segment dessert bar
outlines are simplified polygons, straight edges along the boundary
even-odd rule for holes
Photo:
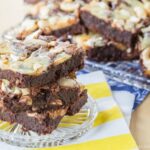
[[[89,34],[84,34],[73,36],[72,37],[72,42],[77,43],[78,47],[82,47],[86,52],[87,54],[87,58],[91,60],[100,61],[111,61],[126,60],[130,60],[138,58],[139,54],[137,50],[135,49],[128,48],[125,46],[123,44],[111,41],[103,37],[102,35],[93,33],[87,33]]]
[[[3,104],[7,109],[8,107],[11,111],[16,113],[26,111],[41,112],[47,110],[55,110],[69,106],[75,102],[79,101],[83,97],[86,101],[87,99],[87,95],[86,91],[83,86],[80,85],[75,79],[67,78],[61,78],[61,79],[57,81],[52,85],[46,85],[41,87],[35,88],[36,87],[28,88],[21,88],[13,86],[10,85],[9,81],[5,80],[1,80],[0,93],[1,100],[3,100]]]
[[[53,41],[47,42],[43,40],[35,39],[31,39],[33,40],[27,40],[23,42],[11,42],[13,43],[7,42],[1,42],[0,47],[0,79],[5,79],[10,81],[11,83],[20,87],[33,87],[39,86],[37,87],[50,83],[54,82],[62,77],[63,77],[82,68],[84,63],[84,55],[83,51],[79,48],[77,48],[75,44],[71,44],[68,42],[61,42]]]
[[[147,77],[150,77],[150,47],[146,48],[146,49],[142,51],[140,58],[141,67],[144,75]]]
[[[68,108],[65,108],[52,111],[48,111],[40,113],[34,112],[25,112],[15,113],[8,109],[3,106],[3,104],[1,104],[0,107],[0,119],[4,121],[6,121],[12,123],[17,123],[22,125],[23,129],[27,131],[27,130],[31,130],[38,133],[39,134],[45,134],[50,133],[57,127],[59,123],[66,113]]]
[[[32,7],[27,16],[32,19],[36,19],[38,22],[38,28],[42,30],[42,34],[49,35],[51,34],[52,35],[59,37],[63,35],[64,34],[77,34],[81,33],[85,31],[84,27],[80,21],[79,14],[79,9],[82,4],[82,2],[72,1],[49,1],[47,2],[41,2],[36,5]]]
[[[80,12],[81,18],[83,21],[86,27],[90,30],[97,33],[100,33],[107,38],[113,41],[121,43],[128,47],[135,48],[136,44],[137,44],[138,36],[142,27],[149,22],[149,18],[150,14],[149,13],[148,8],[146,8],[150,2],[148,1],[144,1],[144,2],[137,0],[128,0],[120,2],[114,9],[111,4],[106,1],[99,1],[101,2],[94,1],[82,7]]]
[[[6,39],[16,41],[18,40],[21,41],[30,39],[35,38],[41,35],[42,36],[48,36],[52,35],[56,37],[59,37],[64,35],[73,34],[79,34],[86,31],[85,30],[84,27],[77,23],[76,25],[76,23],[66,27],[64,27],[61,25],[60,24],[60,28],[55,30],[56,29],[52,29],[53,27],[55,28],[57,28],[57,24],[56,26],[54,22],[54,25],[50,20],[50,24],[48,20],[44,19],[34,19],[30,17],[26,17],[20,24],[4,33],[3,36]],[[61,23],[61,21],[58,17],[57,19],[53,19],[57,21],[55,22],[59,24],[59,20]],[[61,17],[61,14],[59,17],[63,19],[64,18],[65,20],[65,17],[63,17],[63,13]],[[52,27],[50,26],[54,26]]]
[[[139,41],[138,46],[141,51],[140,60],[140,62],[143,73],[146,77],[150,77],[150,25],[147,26],[143,28],[142,28],[141,32],[142,31],[141,35],[139,37]]]
[[[24,130],[31,130],[40,134],[46,134],[50,133],[57,127],[64,115],[73,115],[78,112],[87,101],[87,93],[83,86],[82,86],[74,79],[74,71],[82,68],[84,59],[84,53],[82,49],[77,47],[76,44],[72,44],[68,41],[63,43],[61,40],[57,40],[53,37],[49,36],[40,36],[34,39],[27,39],[21,42],[19,41],[14,41],[10,42],[6,41],[1,42],[0,47],[0,94],[1,98],[0,103],[0,119],[12,123],[16,123],[21,124]]]
[[[72,116],[79,112],[82,107],[86,104],[87,100],[87,94],[85,89],[80,95],[80,98],[72,103],[69,107],[67,111],[67,115]]]
[[[0,119],[11,123],[16,123],[21,124],[23,129],[26,131],[30,130],[35,132],[39,134],[46,134],[50,133],[55,129],[56,129],[59,124],[61,120],[67,112],[68,111],[68,115],[73,115],[80,110],[82,106],[86,103],[86,100],[82,97],[76,102],[73,103],[75,104],[70,105],[70,108],[68,106],[66,107],[55,110],[51,110],[39,113],[37,112],[28,111],[16,113],[13,112],[9,109],[3,106],[3,104],[1,100],[0,109]],[[68,107],[69,108],[69,112],[68,109]]]

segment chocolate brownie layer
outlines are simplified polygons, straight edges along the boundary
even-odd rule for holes
[[[0,118],[2,121],[6,121],[12,123],[17,123],[22,125],[23,129],[27,131],[30,130],[31,130],[38,133],[39,134],[46,134],[50,133],[55,129],[56,129],[61,120],[66,113],[67,112],[67,108],[62,109],[54,111],[48,111],[43,113],[29,112],[14,113],[12,112],[8,109],[4,107],[1,107],[0,110]]]
[[[6,79],[20,87],[33,87],[38,86],[38,87],[49,83],[49,84],[67,75],[71,72],[77,71],[78,70],[82,68],[84,64],[84,54],[82,50],[78,48],[77,48],[75,44],[71,44],[68,42],[58,42],[54,41],[48,42],[42,40],[36,39],[34,40],[30,40],[23,43],[9,43],[2,42],[0,46],[0,51],[1,55],[0,60],[0,79]]]
[[[81,1],[62,1],[64,0],[56,1],[52,1],[54,0],[46,2],[41,2],[36,5],[33,7],[32,8],[28,15],[31,20],[26,21],[26,20],[21,23],[16,37],[20,40],[21,39],[25,39],[27,35],[31,34],[36,30],[41,30],[41,34],[46,35],[53,35],[59,37],[65,34],[79,34],[85,32],[85,31],[84,27],[80,21],[79,14],[79,9],[81,5],[85,2]],[[31,23],[32,21],[32,25]]]
[[[33,39],[37,39],[41,36],[46,36],[44,37],[50,36],[54,36],[58,38],[62,36],[69,35],[75,35],[80,34],[85,32],[85,27],[79,22],[77,22],[77,23],[67,27],[63,27],[63,25],[61,28],[52,30],[48,27],[48,22],[44,20],[37,20],[26,18],[21,24],[15,27],[14,28],[9,30],[3,34],[4,39],[8,40],[9,41],[15,41],[19,42],[20,41],[24,41]]]
[[[1,100],[0,111],[0,119],[11,123],[16,123],[21,124],[26,131],[31,130],[38,133],[39,134],[46,134],[50,133],[55,129],[56,129],[61,120],[66,113],[69,115],[73,115],[78,112],[81,108],[86,102],[87,101],[87,97],[83,95],[82,95],[80,99],[72,104],[71,103],[70,107],[66,107],[59,109],[55,110],[47,111],[41,113],[33,112],[32,111],[15,113],[5,107],[4,106]]]
[[[79,20],[75,23],[69,26],[69,25],[65,27],[61,26],[59,28],[53,29],[52,28],[48,21],[44,20],[29,19],[29,18],[25,20],[18,26],[15,28],[14,26],[14,33],[12,29],[11,30],[10,32],[12,33],[13,32],[13,34],[10,34],[8,30],[7,35],[4,35],[4,38],[11,37],[12,40],[22,40],[20,41],[33,37],[31,38],[36,37],[36,34],[43,35],[52,35],[58,37],[65,35],[70,35],[68,34],[74,35],[82,33],[86,32],[85,31],[85,27],[81,24]],[[24,24],[28,24],[30,22],[35,22],[31,28],[23,28]],[[35,25],[36,23],[38,24],[37,26]]]
[[[126,60],[130,60],[137,59],[139,57],[139,53],[137,52],[131,53],[133,54],[129,53],[128,53],[124,51],[122,51],[115,46],[113,45],[106,45],[108,46],[97,48],[99,47],[90,50],[90,52],[89,50],[87,56],[89,60],[102,61],[113,61]]]
[[[128,46],[129,47],[134,47],[136,43],[137,39],[137,33],[133,34],[131,32],[125,31],[120,31],[116,28],[112,28],[110,27],[110,23],[108,23],[103,20],[99,19],[96,17],[90,14],[89,12],[85,11],[81,11],[81,17],[84,22],[86,27],[93,32],[97,32],[103,34],[105,37],[111,39],[109,40],[113,40],[124,44]]]
[[[87,58],[91,60],[102,61],[109,61],[126,60],[134,59],[138,58],[139,54],[139,52],[135,49],[128,48],[122,44],[114,42],[104,38],[103,36],[99,34],[89,33],[87,34],[83,34],[75,36],[71,36],[73,37],[69,39],[73,42],[76,43],[77,43],[78,47],[82,47],[87,53]]]
[[[41,112],[44,110],[54,110],[58,109],[63,108],[72,104],[79,99],[84,95],[86,98],[86,91],[76,80],[67,78],[62,78],[54,84],[49,86],[49,85],[41,87],[35,88],[20,88],[12,86],[11,86],[7,80],[3,80],[1,81],[0,96],[3,101],[4,106],[14,112],[30,111]]]
[[[69,27],[64,28],[52,31],[51,34],[57,37],[60,37],[64,35],[71,35],[69,34],[73,35],[80,34],[80,33],[84,33],[85,31],[85,29],[83,25],[82,26],[80,22],[78,22],[78,23],[73,25]]]
[[[88,96],[87,98],[87,93],[88,92],[84,91],[80,94],[80,98],[72,103],[70,107],[69,107],[67,111],[67,115],[71,116],[79,112],[82,107],[86,104]]]
[[[86,27],[90,30],[97,33],[98,32],[102,34],[107,38],[114,41],[122,43],[129,47],[133,48],[136,44],[138,37],[139,32],[149,17],[149,14],[145,8],[143,3],[137,0],[133,0],[133,1],[128,0],[124,2],[121,2],[113,11],[112,8],[105,1],[99,2],[91,2],[91,3],[84,6],[81,10],[80,14],[83,21]],[[139,9],[141,13],[139,16]]]

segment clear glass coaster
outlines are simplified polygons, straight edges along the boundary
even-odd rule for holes
[[[39,135],[34,132],[31,131],[25,132],[22,130],[22,126],[18,124],[10,124],[6,122],[0,121],[0,141],[5,142],[12,145],[29,148],[33,148],[50,147],[67,144],[75,140],[85,134],[93,125],[97,112],[95,101],[92,98],[88,97],[88,102],[83,107],[80,111],[80,112],[73,116],[65,116],[62,120],[57,129],[52,132],[51,134],[43,135]]]
[[[144,76],[141,70],[141,68],[138,60],[136,61],[126,61],[108,62],[100,62],[100,63],[93,61],[86,60],[85,65],[86,63],[85,69],[89,70],[87,71],[91,71],[102,70],[104,72],[108,79],[112,79],[120,82],[134,86],[148,90],[150,89],[150,79],[145,77]]]

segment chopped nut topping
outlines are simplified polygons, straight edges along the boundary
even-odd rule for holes
[[[31,97],[27,96],[22,96],[19,101],[19,103],[25,103],[27,105],[31,106],[32,105],[32,101]]]
[[[81,50],[77,48],[74,44],[70,44],[69,42],[65,42],[55,41],[57,40],[47,42],[43,40],[37,39],[33,39],[29,40],[27,39],[23,42],[15,42],[6,44],[6,48],[5,49],[3,44],[1,48],[0,46],[0,68],[4,70],[6,69],[21,73],[21,74],[38,75],[46,71],[50,65],[57,65],[66,61],[72,57],[75,53],[82,52]]]
[[[56,101],[51,101],[50,104],[52,105],[56,105],[60,106],[63,105],[62,101],[58,99],[54,100]]]
[[[145,7],[146,3],[144,1],[143,3],[138,0],[128,0],[121,2],[120,3],[116,5],[115,9],[113,9],[108,5],[111,4],[106,1],[108,0],[104,0],[100,1],[93,1],[89,4],[86,5],[81,8],[81,10],[85,10],[90,12],[97,17],[103,19],[107,22],[111,22],[112,23],[112,27],[117,27],[121,29],[121,30],[125,30],[124,29],[129,31],[134,32],[142,27],[145,22],[145,21],[149,16],[149,14],[146,8]]]
[[[54,119],[60,116],[64,116],[66,114],[67,108],[65,109],[60,109],[50,112],[48,112],[49,116],[50,117]]]

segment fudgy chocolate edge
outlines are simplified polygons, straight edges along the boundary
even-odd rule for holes
[[[85,27],[79,22],[75,24],[64,28],[52,31],[51,34],[52,35],[57,36],[55,37],[60,37],[64,35],[75,35],[83,33],[85,33]]]
[[[31,130],[38,133],[39,134],[46,134],[50,133],[55,129],[56,129],[59,123],[63,117],[64,116],[60,116],[55,119],[50,118],[47,116],[44,122],[40,123],[39,124],[39,120],[37,118],[26,116],[28,115],[24,112],[22,112],[17,114],[10,112],[12,111],[6,110],[4,112],[0,112],[0,120],[6,121],[12,123],[16,123],[21,124],[26,131]]]
[[[122,31],[118,28],[112,27],[110,22],[107,22],[101,19],[100,19],[93,15],[89,12],[84,10],[80,10],[80,16],[86,27],[93,32],[100,33],[107,38],[113,41],[114,41],[125,44],[128,47],[134,48],[138,39],[138,30],[136,33],[132,33],[128,31]]]
[[[140,57],[140,67],[142,72],[145,77],[150,78],[150,70],[149,70],[144,66],[143,61]]]
[[[26,103],[21,103],[19,102],[20,98],[15,95],[12,97],[11,95],[5,96],[7,97],[3,99],[3,104],[6,108],[11,110],[12,112],[16,113],[25,111],[29,111],[42,112],[50,110],[55,110],[69,106],[73,104],[84,96],[86,96],[87,95],[86,90],[85,90],[80,93],[80,89],[78,88],[69,88],[67,89],[65,91],[65,89],[58,91],[60,92],[53,93],[53,91],[46,90],[39,93],[32,99],[32,103],[33,104],[29,105]],[[51,102],[59,101],[58,100],[62,102],[62,104],[60,105],[51,105]]]
[[[87,59],[97,61],[97,62],[104,61],[114,61],[125,60],[129,60],[138,59],[139,58],[139,54],[138,51],[134,50],[132,51],[134,52],[128,53],[127,51],[123,51],[118,48],[112,44],[109,44],[111,45],[107,45],[102,47],[97,47],[90,49],[87,53]]]
[[[86,104],[88,97],[86,89],[85,91],[83,91],[80,97],[76,102],[75,100],[73,104],[71,104],[71,106],[69,108],[67,112],[67,115],[72,116],[79,112],[82,107]]]
[[[53,30],[49,33],[48,34],[42,33],[42,35],[52,35],[56,37],[60,37],[64,35],[74,35],[81,34],[86,32],[85,25],[84,27],[82,20],[81,22],[80,18],[77,19],[79,19],[76,23],[69,26],[58,29],[57,30]],[[27,14],[24,19],[27,18],[34,19],[38,19],[38,16],[32,16],[32,14]]]
[[[38,87],[43,85],[50,84],[56,81],[62,77],[67,76],[70,72],[74,72],[82,68],[83,68],[84,64],[84,53],[81,52],[81,53],[76,54],[72,56],[72,58],[56,66],[49,66],[48,71],[38,76],[28,75],[23,74],[11,71],[12,70],[0,70],[0,79],[5,79],[9,80],[12,84],[15,84],[17,80],[18,81],[18,85],[16,86],[23,87]]]
[[[0,109],[0,120],[6,121],[12,123],[17,123],[21,124],[26,131],[31,130],[38,133],[39,134],[46,134],[50,133],[55,129],[56,129],[60,122],[63,117],[64,116],[59,116],[56,118],[55,119],[49,118],[49,116],[46,117],[42,123],[37,119],[39,118],[29,117],[26,112],[16,113],[14,113],[8,109],[5,109],[5,111],[1,111]],[[87,92],[85,92],[78,101],[74,102],[69,108],[66,114],[71,116],[78,112],[79,112],[82,107],[87,101],[87,95],[85,93]]]

